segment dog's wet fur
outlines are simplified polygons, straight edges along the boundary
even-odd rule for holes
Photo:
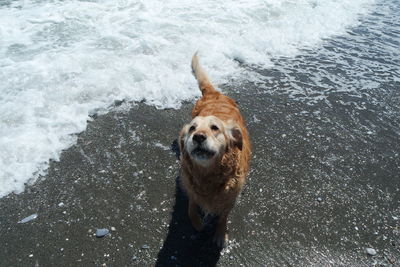
[[[227,232],[227,218],[235,203],[237,197],[243,188],[248,171],[251,154],[251,144],[244,120],[240,113],[237,103],[232,99],[216,90],[210,81],[207,75],[200,65],[197,53],[192,57],[192,67],[193,73],[197,80],[203,96],[197,101],[192,111],[192,121],[183,127],[179,136],[179,143],[181,154],[181,168],[182,186],[188,195],[189,201],[188,213],[193,226],[197,231],[201,231],[203,223],[197,209],[198,205],[206,214],[215,214],[218,218],[214,240],[221,248],[228,239]]]

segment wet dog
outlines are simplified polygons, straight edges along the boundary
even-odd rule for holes
[[[188,196],[189,200],[188,213],[194,228],[198,231],[202,230],[203,224],[197,208],[198,205],[206,214],[212,214],[218,216],[214,240],[218,246],[223,246],[228,237],[226,233],[227,227],[227,217],[234,205],[237,197],[243,188],[248,171],[251,152],[251,146],[244,119],[241,115],[236,102],[232,99],[216,90],[210,81],[207,75],[200,65],[197,53],[192,57],[192,70],[203,96],[196,103],[192,111],[192,121],[184,126],[179,135],[179,143],[181,154],[181,178],[182,185]]]

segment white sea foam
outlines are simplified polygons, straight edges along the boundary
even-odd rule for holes
[[[34,181],[37,176],[45,171],[50,159],[58,160],[62,150],[72,145],[76,140],[75,134],[85,130],[89,113],[95,109],[106,108],[115,100],[143,100],[158,107],[179,107],[181,101],[191,99],[200,95],[189,68],[190,57],[197,49],[212,79],[218,83],[239,78],[241,73],[235,59],[251,64],[266,66],[272,57],[295,55],[301,48],[317,46],[325,37],[344,33],[347,28],[358,23],[358,18],[369,10],[373,0],[245,0],[241,1],[199,0],[180,1],[174,0],[159,1],[151,0],[51,1],[18,0],[3,2],[0,8],[0,197],[12,192],[21,192],[28,180]]]

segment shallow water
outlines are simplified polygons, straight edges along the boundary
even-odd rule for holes
[[[391,1],[375,4],[369,0],[345,1],[318,1],[314,0],[290,1],[241,1],[227,4],[223,1],[158,1],[17,1],[3,1],[0,7],[0,133],[0,197],[12,192],[21,192],[26,182],[33,183],[40,174],[44,174],[50,160],[58,160],[62,150],[66,149],[76,142],[76,133],[85,130],[89,115],[108,108],[116,100],[142,101],[160,108],[179,107],[184,100],[191,100],[200,95],[189,69],[190,56],[199,49],[201,58],[214,81],[235,87],[244,80],[261,82],[258,90],[270,90],[270,83],[278,82],[280,87],[273,90],[287,90],[292,97],[312,103],[325,98],[328,90],[362,93],[358,88],[373,89],[378,85],[359,76],[363,69],[348,68],[347,59],[340,65],[318,69],[323,64],[324,57],[337,57],[346,46],[339,44],[324,52],[317,58],[322,64],[316,64],[300,57],[296,59],[298,67],[284,65],[283,57],[291,58],[304,54],[305,49],[318,54],[327,37],[348,35],[347,30],[358,26],[360,18],[371,12],[379,12],[378,22],[365,20],[369,28],[379,32],[386,27],[385,19],[395,19],[396,14],[392,13],[396,5]],[[394,31],[378,38],[389,41],[383,46],[372,49],[372,53],[395,53],[396,32],[396,27]],[[354,82],[351,87],[331,82],[339,80],[335,74],[340,68]],[[282,73],[276,80],[263,75],[271,72],[275,69]],[[384,62],[377,67],[386,72],[391,65]],[[353,31],[354,41],[362,41],[362,34]],[[305,71],[293,75],[293,69],[300,69]],[[310,81],[318,85],[304,88]],[[352,65],[362,65],[359,60]],[[260,70],[260,76],[253,67]]]

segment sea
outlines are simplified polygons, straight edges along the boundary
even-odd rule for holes
[[[258,90],[270,91],[275,94],[287,94],[290,101],[300,101],[312,105],[321,102],[327,102],[331,94],[346,94],[356,97],[372,93],[369,103],[348,101],[347,105],[357,105],[357,109],[367,109],[369,104],[388,107],[380,110],[393,120],[389,126],[393,138],[399,138],[400,132],[397,117],[400,86],[400,4],[398,0],[249,0],[231,1],[211,0],[166,1],[144,0],[1,0],[0,5],[0,197],[23,191],[26,184],[33,184],[39,176],[45,175],[50,162],[59,160],[62,152],[76,143],[78,133],[84,131],[93,114],[106,113],[113,109],[115,101],[143,102],[161,109],[170,108],[178,109],[183,102],[192,101],[200,96],[190,68],[191,57],[197,50],[202,63],[215,83],[235,87],[248,81],[259,85]],[[379,114],[375,114],[378,119],[364,131],[373,133],[380,127]],[[280,73],[271,77],[270,69]],[[328,60],[337,64],[325,64]],[[286,86],[274,86],[275,82]]]

